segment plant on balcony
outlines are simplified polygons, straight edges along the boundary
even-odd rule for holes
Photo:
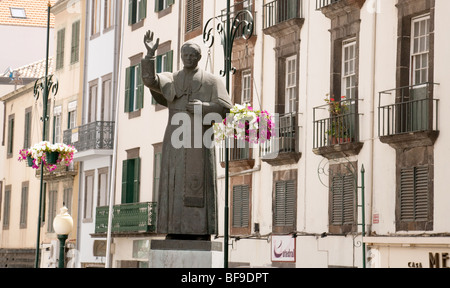
[[[216,123],[214,126],[215,142],[218,144],[222,142],[227,137],[232,137],[235,139],[244,140],[252,144],[263,143],[271,138],[274,127],[273,116],[265,110],[262,111],[253,109],[249,104],[239,105],[241,104],[235,104],[225,118],[222,123]]]
[[[346,140],[349,136],[349,132],[346,121],[345,114],[347,114],[349,110],[348,105],[346,101],[346,96],[341,96],[340,102],[333,97],[328,98],[328,97],[324,99],[327,104],[330,115],[330,119],[328,128],[326,133],[331,139],[332,144],[338,144],[344,142],[350,142]]]
[[[47,141],[43,141],[27,149],[21,149],[19,152],[19,161],[28,160],[29,165],[33,168],[38,169],[42,163],[46,169],[50,172],[55,170],[58,164],[69,166],[73,159],[74,155],[77,151],[73,146],[60,143],[52,144]],[[57,157],[53,160],[49,159],[54,156]]]

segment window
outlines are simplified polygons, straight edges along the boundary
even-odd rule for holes
[[[70,214],[72,210],[72,205],[73,189],[70,183],[70,187],[65,187],[63,193],[63,205],[68,208]]]
[[[411,55],[411,65],[412,85],[422,84],[428,82],[429,58],[429,52],[430,16],[423,16],[419,18],[415,18],[412,20]]]
[[[11,185],[6,185],[8,186],[5,186],[4,203],[3,210],[3,229],[9,229],[10,218],[11,208]]]
[[[71,64],[76,63],[79,61],[80,41],[80,19],[72,24],[72,33],[71,52]]]
[[[252,77],[251,70],[246,70],[242,72],[242,87],[241,104],[247,103],[251,103],[251,97],[252,81]]]
[[[186,0],[185,34],[185,39],[187,40],[195,37],[201,34],[203,29],[202,25],[203,25],[202,19],[203,5],[203,0]]]
[[[88,113],[87,117],[88,123],[96,122],[97,118],[96,116],[97,102],[98,84],[98,80],[95,80],[90,82],[89,93],[88,98],[89,96],[88,103]]]
[[[141,71],[141,65],[137,63],[137,65],[126,68],[126,75],[125,98],[125,112],[131,112],[139,110],[143,108],[144,94],[144,87],[142,82]]]
[[[174,4],[174,0],[155,0],[155,12],[158,12],[163,10],[169,7],[169,6]]]
[[[285,77],[286,75],[285,98],[286,96],[285,102],[286,104],[285,109],[285,113],[289,113],[297,111],[296,110],[296,96],[297,76],[297,72],[296,74],[297,68],[296,69],[297,63],[297,57],[295,54],[294,56],[288,57],[286,60],[286,72]]]
[[[14,114],[13,114],[8,117],[8,133],[7,152],[7,157],[9,158],[13,156],[14,147],[14,130],[15,118]]]
[[[249,227],[250,216],[249,211],[250,213],[249,201],[250,203],[249,194],[249,185],[237,185],[233,187],[232,208],[232,226],[235,228],[245,228]]]
[[[274,226],[287,226],[291,227],[294,226],[295,220],[295,186],[295,180],[290,180],[288,181],[277,181],[275,184],[275,195],[274,218]]]
[[[53,220],[57,214],[57,198],[58,192],[55,186],[49,192],[48,216],[47,220],[48,218],[47,232],[52,233],[54,232],[53,225],[52,226]]]
[[[12,7],[10,7],[10,9],[11,17],[15,18],[19,18],[26,19],[26,13],[24,8]]]
[[[85,183],[84,208],[84,212],[83,216],[85,220],[91,220],[93,217],[93,204],[94,184],[94,171],[86,171],[85,174]]]
[[[173,70],[173,50],[168,51],[157,56],[156,57],[156,73],[168,72],[172,72]],[[170,43],[164,43],[160,46],[159,50],[163,50],[164,51],[168,49],[170,49]],[[152,96],[152,105],[156,105],[157,103]]]
[[[128,21],[129,25],[132,25],[137,23],[141,21],[146,18],[147,14],[147,0],[129,0],[129,8]]]
[[[25,112],[24,137],[24,141],[23,148],[26,149],[30,147],[31,145],[31,124],[32,118],[31,116],[32,112],[32,108],[30,107],[25,110]]]
[[[65,28],[58,30],[57,35],[57,42],[56,61],[56,68],[57,70],[63,68],[64,64],[64,59],[65,39]]]
[[[26,228],[27,226],[28,205],[28,192],[29,186],[28,182],[23,182],[25,183],[22,183],[21,203],[20,218],[20,228]]]
[[[104,9],[105,13],[104,18],[104,29],[106,29],[112,27],[114,23],[114,2],[116,1],[110,0],[104,0]]]
[[[423,166],[418,166],[414,167],[402,168],[400,174],[400,192],[399,197],[400,205],[398,206],[399,210],[399,220],[404,223],[425,222],[430,221],[430,197],[429,168],[427,164]],[[413,228],[409,225],[410,226],[408,230],[421,230],[423,229]]]
[[[92,0],[92,5],[91,24],[91,36],[93,36],[99,33],[100,33],[100,28],[101,8],[101,1],[99,0]]]
[[[73,101],[68,104],[68,129],[72,129],[76,127],[77,119],[77,101]]]
[[[54,108],[53,125],[53,143],[61,143],[61,110],[62,106],[58,106]]]
[[[343,42],[343,46],[342,51],[343,51],[342,60],[342,85],[341,83],[342,91],[342,96],[346,96],[345,99],[355,99],[356,83],[356,40],[354,39]]]
[[[98,206],[108,206],[109,204],[109,183],[108,178],[109,171],[108,167],[104,167],[106,168],[99,169],[98,172]]]
[[[112,107],[114,107],[115,102],[113,98],[112,91],[112,76],[110,73],[109,75],[102,77],[102,89],[101,106],[100,117],[101,121],[114,121],[114,112],[112,111]]]
[[[139,202],[140,178],[140,158],[136,158],[123,161],[122,170],[122,204],[135,203]]]

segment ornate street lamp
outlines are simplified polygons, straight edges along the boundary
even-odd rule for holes
[[[46,125],[49,120],[47,113],[47,108],[49,92],[52,91],[55,96],[58,90],[58,83],[57,79],[53,75],[49,76],[48,73],[49,63],[49,49],[50,27],[50,16],[51,4],[49,0],[48,4],[47,27],[47,37],[46,60],[46,65],[45,76],[39,79],[35,83],[34,90],[34,94],[36,101],[39,99],[41,93],[42,93],[43,105],[43,115],[41,119],[43,123],[43,134],[42,139],[45,140],[46,132]],[[41,164],[40,188],[39,201],[39,206],[37,230],[37,240],[36,247],[35,264],[35,268],[39,268],[40,240],[41,220],[43,195],[44,181],[43,183],[44,173],[44,165]]]
[[[69,213],[68,215],[68,210],[65,206],[60,209],[60,213],[54,218],[53,225],[54,230],[57,235],[57,237],[60,242],[58,268],[64,268],[65,258],[65,243],[69,235],[73,228],[73,220]]]
[[[226,15],[222,15],[214,17],[208,20],[204,28],[203,37],[204,44],[210,48],[214,43],[214,28],[208,28],[211,23],[214,24],[215,20],[218,22],[215,28],[220,37],[224,52],[224,69],[220,71],[222,76],[226,76],[226,88],[228,93],[230,93],[230,72],[235,72],[235,69],[231,67],[231,60],[233,45],[233,43],[236,37],[242,37],[245,39],[249,39],[253,34],[254,23],[252,13],[246,9],[239,11],[231,19],[230,0],[227,0],[227,10]],[[228,259],[229,217],[229,186],[229,153],[227,141],[225,141],[225,200],[224,223],[224,268],[228,268]],[[222,20],[222,16],[226,16],[226,20],[225,27]],[[241,34],[237,32],[243,32]]]

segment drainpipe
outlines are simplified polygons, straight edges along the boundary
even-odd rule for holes
[[[117,157],[119,113],[118,114],[120,87],[121,71],[123,44],[123,35],[125,19],[124,18],[126,1],[116,0],[115,4],[116,8],[115,23],[115,37],[114,46],[115,44],[113,75],[114,73],[113,80],[115,82],[113,86],[113,94],[116,98],[116,109],[115,120],[113,153],[111,161],[111,172],[109,192],[109,206],[107,238],[106,259],[105,268],[111,268],[111,243],[112,221],[114,209],[115,195],[116,170],[117,168]],[[121,23],[117,22],[121,19]],[[123,6],[119,5],[123,3]]]

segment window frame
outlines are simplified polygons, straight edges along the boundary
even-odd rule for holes
[[[429,78],[430,60],[430,33],[431,17],[429,13],[422,15],[418,16],[411,19],[411,28],[410,61],[410,74],[411,76],[410,85],[418,85],[422,84],[427,83]],[[426,21],[426,34],[420,35],[417,38],[415,34],[416,30],[415,24],[423,22]],[[420,50],[420,40],[425,37],[424,42],[425,49],[422,51],[415,51],[415,40],[419,40],[418,47]],[[418,62],[417,60],[420,60],[420,63],[423,64],[423,56],[427,57],[426,58],[426,66],[420,66],[418,70],[416,66]],[[417,71],[421,80],[417,81]],[[422,74],[425,70],[425,78],[423,74]],[[422,81],[423,78],[426,81]]]
[[[242,71],[241,75],[242,79],[241,90],[241,104],[252,103],[252,70],[250,69],[246,69]]]
[[[285,114],[296,112],[297,108],[296,106],[297,100],[297,81],[298,83],[297,76],[298,78],[297,71],[297,54],[285,58]]]
[[[357,50],[356,52],[357,47],[356,38],[352,38],[342,41],[342,56],[341,87],[342,92],[340,96],[345,96],[346,99],[356,99],[356,88],[357,90],[356,82],[356,78]],[[354,53],[352,58],[347,58],[346,55],[347,55],[346,51],[350,51]],[[349,90],[354,92],[350,92],[350,95],[347,94]],[[349,68],[347,74],[346,72],[346,68]],[[350,85],[348,85],[348,80],[350,80]],[[341,99],[341,97],[338,98]]]
[[[92,2],[91,9],[92,7],[91,16],[91,29],[90,34],[92,39],[100,34],[101,28],[101,0],[92,0]]]

